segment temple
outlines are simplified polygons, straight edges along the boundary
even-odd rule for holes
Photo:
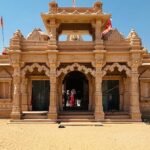
[[[55,1],[49,2],[49,12],[40,14],[46,29],[46,32],[41,31],[41,29],[35,29],[24,38],[20,30],[16,31],[10,41],[10,45],[0,57],[0,118],[10,118],[14,120],[39,119],[43,119],[51,121],[112,121],[142,121],[142,118],[150,117],[150,55],[147,50],[143,48],[141,40],[135,30],[131,30],[128,37],[124,37],[117,29],[112,28],[106,33],[102,35],[112,15],[104,13],[102,8],[103,4],[99,1],[94,3],[93,7],[89,8],[71,7],[59,7]],[[74,102],[71,106],[69,103],[70,98],[66,98],[67,91],[74,93]]]

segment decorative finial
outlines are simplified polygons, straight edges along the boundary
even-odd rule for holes
[[[17,30],[13,35],[13,39],[24,39],[24,37],[19,29],[17,29]]]
[[[137,49],[135,50],[141,49],[142,43],[140,38],[135,30],[136,29],[131,29],[131,30],[127,38],[129,40],[130,44],[132,47],[132,49]]]

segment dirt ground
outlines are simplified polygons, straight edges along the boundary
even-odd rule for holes
[[[27,124],[10,124],[8,120],[0,120],[0,150],[150,150],[150,124],[141,123],[125,124],[105,124],[102,126],[97,127],[91,126],[68,126],[64,128],[58,128],[58,124],[41,123],[41,124],[37,123]]]

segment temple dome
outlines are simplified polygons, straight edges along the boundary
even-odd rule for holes
[[[44,32],[43,33],[41,29],[35,29],[30,33],[28,34],[27,39],[28,40],[42,41],[48,41],[50,38],[48,34]]]

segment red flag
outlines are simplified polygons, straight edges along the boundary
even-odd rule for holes
[[[76,1],[74,0],[73,1],[73,7],[77,6],[75,5]]]
[[[2,52],[2,55],[7,55],[8,53],[7,54],[7,49],[5,47]]]
[[[112,28],[112,24],[111,19],[109,19],[106,24],[105,27],[104,32],[103,30],[102,35],[104,35],[109,32]]]
[[[1,16],[0,21],[0,27],[3,28],[3,18]]]

